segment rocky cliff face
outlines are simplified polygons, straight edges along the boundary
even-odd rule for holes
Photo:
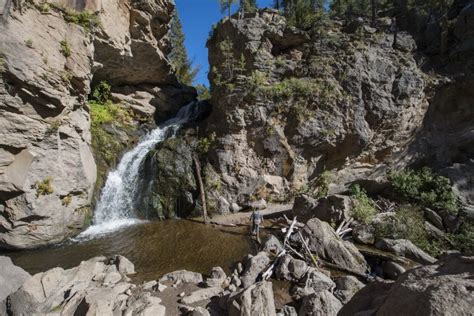
[[[363,180],[377,180],[373,184],[383,182],[386,171],[414,164],[431,166],[450,177],[468,202],[472,204],[472,190],[468,183],[472,177],[467,169],[472,169],[472,125],[467,117],[472,117],[472,104],[470,71],[472,64],[472,34],[467,30],[472,23],[472,5],[464,4],[452,19],[448,51],[442,54],[425,55],[426,35],[423,49],[417,49],[417,38],[405,32],[399,32],[394,46],[394,34],[390,31],[391,19],[381,17],[373,27],[362,19],[346,22],[327,20],[307,32],[288,25],[282,16],[271,10],[264,10],[241,19],[225,19],[218,24],[208,42],[213,111],[205,133],[217,136],[208,153],[210,165],[218,173],[223,185],[220,194],[231,204],[235,202],[243,204],[256,197],[279,198],[303,191],[312,186],[331,173],[329,191],[344,191],[350,183]],[[463,64],[467,67],[461,70],[459,64]]]
[[[408,34],[399,34],[399,48],[392,48],[393,35],[387,32],[387,22],[382,20],[378,29],[356,22],[346,26],[330,20],[318,30],[305,32],[287,25],[283,17],[272,11],[265,11],[242,20],[225,20],[219,25],[208,43],[212,68],[210,75],[212,81],[214,110],[208,130],[215,131],[218,137],[211,154],[212,163],[221,174],[230,191],[240,196],[249,196],[260,190],[275,196],[285,192],[295,192],[314,180],[325,170],[356,170],[359,177],[362,170],[373,170],[406,145],[420,126],[428,106],[425,90],[429,80],[418,67],[413,54],[416,44]],[[228,42],[234,49],[231,56],[225,49]]]
[[[7,1],[1,13],[0,42],[0,248],[29,248],[62,241],[82,228],[89,218],[93,188],[96,181],[96,166],[91,148],[90,118],[87,100],[91,84],[107,79],[114,87],[114,100],[121,103],[123,107],[141,115],[140,122],[154,116],[159,119],[169,116],[194,95],[192,91],[169,103],[178,92],[182,92],[165,57],[168,50],[167,30],[175,6],[169,1],[125,1],[106,0],[102,1],[56,1],[45,2],[33,1]]]

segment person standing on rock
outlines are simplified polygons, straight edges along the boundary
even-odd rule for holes
[[[252,235],[255,236],[256,236],[257,242],[260,242],[259,234],[260,226],[263,222],[263,217],[260,211],[254,208],[252,212],[251,218],[252,228]]]

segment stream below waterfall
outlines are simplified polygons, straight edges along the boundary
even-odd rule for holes
[[[7,253],[12,259],[15,264],[20,266],[32,274],[48,270],[54,267],[71,268],[78,265],[82,261],[97,256],[111,256],[120,254],[131,260],[135,265],[137,273],[133,278],[137,282],[156,279],[166,273],[180,269],[184,269],[207,274],[213,266],[220,266],[228,272],[231,266],[252,251],[252,242],[247,236],[248,230],[243,228],[225,228],[219,229],[188,220],[168,220],[142,223],[126,227],[101,237],[79,242],[71,241],[57,246],[34,250]]]

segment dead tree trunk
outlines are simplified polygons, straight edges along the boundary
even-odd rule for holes
[[[193,156],[193,160],[195,165],[198,182],[200,193],[201,200],[203,211],[203,218],[205,223],[208,224],[209,222],[207,211],[206,200],[205,191],[202,179],[201,173],[201,169],[200,164],[198,159],[194,154]]]

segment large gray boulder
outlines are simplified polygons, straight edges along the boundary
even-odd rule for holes
[[[471,315],[474,302],[474,258],[470,257],[464,257],[459,254],[453,254],[443,258],[435,264],[412,269],[401,275],[395,283],[385,283],[375,282],[368,285],[357,293],[340,311],[341,316],[358,314],[397,315]]]
[[[339,224],[343,220],[349,219],[351,215],[351,201],[350,197],[342,195],[333,195],[321,198],[317,200],[305,195],[301,195],[296,197],[294,206],[292,210],[293,216],[298,216],[298,220],[305,222],[314,217],[329,223]]]
[[[341,303],[331,292],[327,291],[320,291],[304,297],[301,307],[298,314],[300,316],[315,316],[319,315],[336,316],[342,307]]]
[[[335,289],[335,284],[329,276],[329,273],[323,273],[323,271],[318,270],[314,268],[310,268],[306,274],[293,290],[293,295],[300,298],[307,296],[311,294],[323,291],[327,291],[331,292]]]
[[[264,270],[270,262],[270,258],[268,256],[266,252],[260,252],[256,255],[247,257],[243,262],[244,268],[241,279],[243,288],[248,287],[256,282],[257,278]]]
[[[310,250],[323,259],[344,268],[361,273],[365,273],[368,267],[364,257],[352,243],[345,241],[339,238],[333,229],[329,224],[318,219],[314,218],[307,222],[302,231],[303,238],[307,238]]]
[[[275,274],[279,279],[288,281],[293,282],[297,282],[305,275],[309,268],[306,262],[302,260],[296,259],[289,255],[284,255],[278,259],[278,263],[275,268]]]
[[[356,277],[348,275],[349,276],[344,276],[337,278],[335,282],[336,286],[336,291],[335,289],[334,294],[344,305],[361,289],[365,286],[361,281],[359,281]]]
[[[400,239],[395,240],[391,239],[384,239],[378,240],[375,246],[380,249],[393,252],[398,255],[402,256],[417,262],[424,264],[430,264],[436,262],[436,259],[431,256],[413,244],[410,240]]]
[[[31,277],[26,271],[19,267],[14,265],[9,257],[0,256],[0,295],[0,315],[2,315],[2,310],[6,315],[6,310],[5,299],[11,294],[18,290],[23,284],[27,279]]]
[[[227,306],[229,316],[251,316],[255,315],[264,316],[274,316],[276,313],[272,283],[264,281],[255,284],[232,295],[229,299]]]

